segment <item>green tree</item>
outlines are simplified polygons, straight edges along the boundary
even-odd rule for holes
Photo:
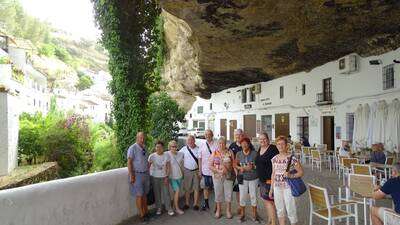
[[[39,54],[42,55],[49,57],[53,57],[55,54],[55,46],[52,44],[42,44],[39,49]]]
[[[148,51],[157,40],[157,33],[152,32],[156,24],[156,20],[161,11],[157,6],[155,1],[110,0],[111,1],[97,0],[91,0],[94,4],[94,8],[96,20],[102,31],[102,40],[103,46],[109,51],[109,70],[113,78],[110,84],[110,92],[114,96],[113,109],[113,117],[115,120],[115,133],[117,140],[117,148],[121,153],[121,157],[125,157],[127,147],[134,142],[136,134],[139,130],[147,132],[149,128],[148,108],[148,97],[155,89],[153,84],[154,80],[151,76],[154,70],[153,56]]]
[[[159,93],[155,93],[150,96],[149,103],[149,110],[151,113],[150,129],[151,131],[150,133],[154,141],[155,140],[163,140],[166,144],[169,140],[177,139],[178,135],[179,127],[177,122],[183,122],[185,114],[184,110],[179,106],[175,100],[174,100],[164,92]]]
[[[68,51],[63,47],[57,46],[56,45],[55,52],[55,56],[59,59],[65,63],[69,64],[70,63],[72,58]]]
[[[78,84],[77,82],[76,88],[81,91],[89,88],[93,85],[93,81],[89,76],[85,75],[81,76],[79,78]]]

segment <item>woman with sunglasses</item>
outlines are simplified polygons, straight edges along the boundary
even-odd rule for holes
[[[179,204],[179,191],[181,187],[182,183],[183,175],[183,165],[184,153],[177,151],[178,146],[176,141],[174,140],[173,140],[169,142],[168,147],[169,151],[166,152],[170,159],[170,163],[169,180],[172,188],[174,192],[174,197],[173,201],[175,210],[175,212],[181,215],[185,213],[180,209]]]

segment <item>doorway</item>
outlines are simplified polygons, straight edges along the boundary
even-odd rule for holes
[[[272,115],[262,115],[261,118],[261,132],[263,132],[267,133],[269,138],[271,139],[272,137]]]
[[[326,144],[329,151],[334,149],[334,117],[332,116],[323,116],[323,132],[322,130],[323,136],[323,144]]]
[[[275,138],[281,135],[288,137],[290,131],[289,130],[289,113],[284,113],[280,114],[275,114]]]
[[[256,115],[252,114],[253,115],[244,115],[244,131],[247,136],[251,139],[251,138],[256,137]]]
[[[237,120],[230,120],[229,123],[229,140],[233,142],[234,140],[234,132],[237,128]]]
[[[227,131],[227,120],[225,119],[220,119],[220,137],[222,137],[222,136],[226,137]]]

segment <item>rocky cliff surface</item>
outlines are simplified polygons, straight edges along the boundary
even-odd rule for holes
[[[198,95],[208,98],[210,94],[230,87],[267,80],[301,71],[307,71],[318,66],[353,52],[366,56],[380,54],[400,47],[400,1],[396,0],[213,0],[159,0],[164,11],[166,38],[169,50],[163,78],[168,82],[166,90],[188,109],[194,100],[193,96]]]

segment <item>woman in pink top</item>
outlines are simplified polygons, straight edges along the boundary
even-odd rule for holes
[[[290,171],[294,169],[298,172],[292,174],[288,174],[287,170],[288,162],[291,156],[291,155],[288,151],[288,142],[287,138],[283,136],[279,136],[276,140],[278,151],[279,149],[279,154],[272,158],[272,162],[273,170],[271,178],[271,187],[269,195],[270,198],[274,197],[274,201],[280,225],[285,225],[285,210],[291,225],[297,224],[298,222],[295,199],[292,194],[290,187],[284,178],[290,177],[291,178],[303,177],[303,170],[301,165],[298,159],[294,155],[292,158]]]
[[[212,172],[212,176],[213,180],[215,197],[216,207],[216,211],[215,216],[217,219],[221,217],[222,202],[226,202],[226,216],[228,219],[232,219],[231,207],[232,193],[233,185],[233,181],[235,178],[233,167],[233,161],[234,159],[232,151],[226,148],[226,141],[225,137],[220,137],[218,141],[218,149],[212,153],[209,159],[209,168]]]

